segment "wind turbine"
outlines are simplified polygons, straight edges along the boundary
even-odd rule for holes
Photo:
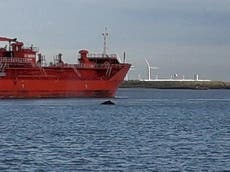
[[[150,66],[150,65],[147,59],[145,59],[146,63],[148,67],[148,81],[151,81],[151,69],[159,69],[159,67],[154,67]]]
[[[128,73],[133,70],[135,70],[135,66],[131,66],[129,71],[126,75],[125,81],[126,79],[128,81],[129,80]]]

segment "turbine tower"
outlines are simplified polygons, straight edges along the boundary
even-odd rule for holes
[[[159,69],[159,67],[154,67],[150,66],[150,65],[147,59],[145,59],[148,69],[148,81],[151,81],[151,69]]]

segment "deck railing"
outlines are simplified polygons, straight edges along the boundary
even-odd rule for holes
[[[31,63],[32,61],[32,59],[30,58],[17,58],[5,57],[1,57],[0,59],[0,63]]]
[[[71,68],[90,68],[105,69],[110,67],[115,68],[121,68],[121,67],[125,65],[123,64],[109,64],[111,65],[107,64],[64,64],[63,68],[64,67]]]
[[[117,55],[115,54],[88,54],[87,57],[90,58],[117,58]],[[79,59],[81,56],[82,55],[78,55]]]
[[[86,57],[91,58],[117,58],[117,55],[115,54],[88,54],[88,56]]]

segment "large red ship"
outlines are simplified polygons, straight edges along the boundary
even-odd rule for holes
[[[116,91],[123,80],[131,65],[127,63],[120,63],[115,54],[108,54],[104,52],[101,54],[89,54],[87,50],[80,50],[79,53],[78,63],[74,64],[68,64],[63,62],[62,55],[58,54],[54,61],[48,65],[45,64],[44,56],[38,53],[38,49],[32,46],[30,47],[24,47],[22,42],[20,42],[15,39],[0,37],[0,42],[8,42],[9,44],[3,47],[0,47],[0,98],[42,98],[81,97],[111,97],[115,96]]]

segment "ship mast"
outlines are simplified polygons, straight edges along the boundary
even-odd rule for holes
[[[105,31],[106,32],[102,33],[102,35],[104,39],[104,43],[103,52],[102,56],[105,57],[106,57],[107,53],[106,50],[107,52],[107,38],[108,36],[107,27],[105,27]]]

